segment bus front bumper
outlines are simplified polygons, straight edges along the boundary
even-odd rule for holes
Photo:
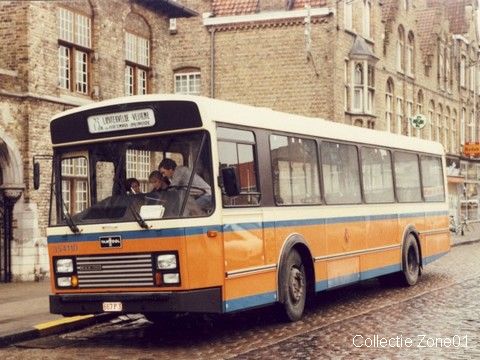
[[[185,291],[163,292],[110,293],[67,294],[50,295],[50,312],[54,314],[59,314],[71,316],[85,314],[96,314],[104,312],[104,303],[121,303],[122,310],[117,313],[177,312],[189,312],[218,313],[222,313],[222,296],[220,287]]]

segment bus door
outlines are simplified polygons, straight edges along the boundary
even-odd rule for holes
[[[257,173],[258,169],[256,153],[256,143],[254,133],[250,131],[221,127],[217,127],[219,168],[234,168],[240,191],[240,195],[228,197],[222,189],[222,216],[226,281],[225,286],[225,311],[232,311],[261,304],[266,299],[258,294],[267,293],[274,297],[275,278],[273,274],[270,280],[264,279],[265,257],[265,244],[264,211],[260,206],[260,197]],[[274,301],[273,297],[267,301]]]

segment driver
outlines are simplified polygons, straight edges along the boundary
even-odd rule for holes
[[[176,162],[169,158],[165,158],[160,163],[158,168],[161,174],[170,180],[170,186],[182,186],[187,187],[189,182],[192,171],[188,167],[182,166],[177,166]],[[202,208],[208,208],[211,204],[211,189],[210,185],[197,174],[194,174],[192,184],[191,194],[196,197],[195,199],[198,205]]]

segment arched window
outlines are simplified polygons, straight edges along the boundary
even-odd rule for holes
[[[453,109],[452,115],[451,130],[451,142],[450,140],[451,147],[451,151],[452,153],[456,153],[457,149],[457,123],[458,125],[457,118],[457,113],[456,109]]]
[[[386,129],[388,132],[392,132],[393,107],[394,91],[394,86],[393,81],[390,77],[387,81],[386,87],[385,104],[385,117]]]
[[[424,101],[423,92],[421,89],[418,92],[417,97],[416,110],[416,114],[414,115],[418,115],[422,114],[423,116],[423,105]],[[425,127],[424,129],[416,129],[415,132],[415,136],[419,138],[422,131],[424,132],[425,131]]]
[[[443,43],[440,43],[438,49],[438,81],[440,89],[444,89],[445,77],[446,79],[445,72],[445,58],[444,53],[445,51]]]
[[[130,12],[127,16],[125,22],[125,95],[146,94],[149,92],[149,77],[151,58],[151,51],[150,44],[151,34],[150,27],[144,18],[138,14]]]
[[[414,35],[412,31],[410,31],[408,35],[408,40],[407,49],[406,60],[407,64],[406,68],[407,70],[407,74],[413,77],[415,73],[415,42]]]
[[[442,133],[441,131],[442,127],[442,123],[443,119],[442,118],[443,112],[443,108],[441,104],[438,105],[437,114],[436,127],[435,131],[435,135],[434,140],[439,142],[443,142],[441,138],[442,137]]]
[[[363,109],[363,103],[364,75],[364,71],[363,67],[361,63],[357,63],[355,66],[354,73],[354,89],[353,110],[356,111],[362,111]]]
[[[434,140],[435,118],[435,105],[433,100],[431,100],[429,104],[428,114],[429,130],[427,137],[427,139],[432,140]]]
[[[397,64],[397,70],[401,72],[405,71],[404,61],[405,47],[405,34],[404,29],[402,25],[401,24],[398,28],[397,52],[397,60],[396,58]]]
[[[465,129],[466,121],[466,108],[462,108],[461,114],[460,125],[460,144],[463,145],[465,144],[465,137],[466,133]]]
[[[201,73],[199,68],[191,68],[185,68],[179,69],[174,72],[174,92],[177,93],[193,95],[201,95]]]
[[[370,0],[363,0],[363,36],[368,39],[371,37],[371,4]]]
[[[57,19],[58,23],[58,85],[62,88],[74,92],[89,95],[90,86],[89,81],[91,69],[90,59],[92,51],[92,25],[93,11],[87,2],[72,2],[64,7],[58,7]]]
[[[449,45],[447,45],[445,51],[445,78],[447,91],[451,91],[453,81],[452,66],[451,55],[451,51]]]
[[[444,117],[444,121],[443,125],[444,129],[443,144],[446,151],[449,152],[450,148],[450,118],[451,114],[450,109],[447,105]]]

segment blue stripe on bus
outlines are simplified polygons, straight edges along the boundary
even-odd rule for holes
[[[324,218],[297,220],[289,220],[260,222],[242,223],[208,226],[178,228],[154,230],[141,230],[112,232],[119,235],[124,239],[141,239],[156,238],[199,235],[204,233],[208,230],[216,229],[218,231],[229,232],[243,230],[252,230],[264,228],[285,227],[332,224],[352,222],[358,222],[367,220],[372,221],[403,218],[430,216],[444,216],[448,215],[448,211],[433,211],[435,212],[396,214],[374,215],[331,218]],[[76,242],[91,241],[97,241],[100,236],[106,236],[106,233],[93,233],[89,234],[73,234],[48,236],[48,243]]]
[[[231,312],[243,309],[250,308],[263,305],[271,304],[276,302],[276,292],[270,292],[244,297],[226,301],[224,301],[224,312]]]
[[[315,287],[315,292],[319,292],[341,286],[354,283],[365,280],[401,271],[401,264],[395,264],[387,266],[365,271],[359,273],[351,274],[330,279],[316,282]],[[262,294],[256,295],[229,300],[224,302],[224,310],[227,312],[235,311],[264,305],[272,304],[276,302],[276,292],[269,292]],[[448,253],[446,252],[423,258],[424,264],[430,263]]]
[[[434,261],[447,254],[449,252],[443,252],[431,256],[425,257],[423,259],[423,264],[425,265],[430,263]]]

